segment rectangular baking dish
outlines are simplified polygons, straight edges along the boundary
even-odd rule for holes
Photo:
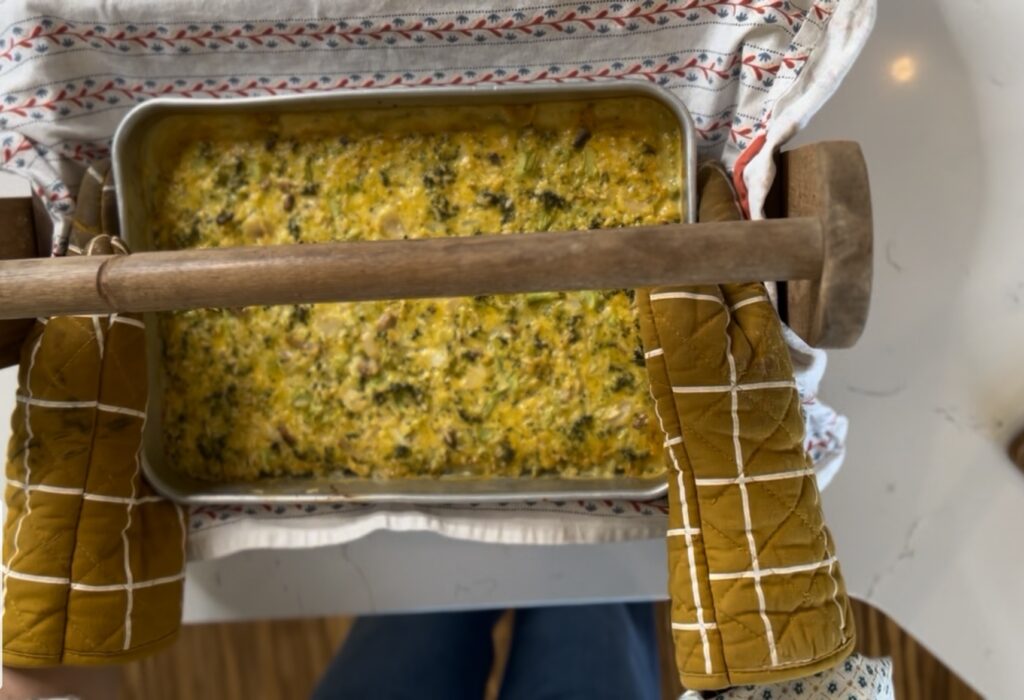
[[[232,100],[161,98],[146,102],[128,113],[114,137],[113,159],[121,232],[133,251],[153,250],[145,209],[145,165],[152,169],[150,142],[159,136],[160,122],[171,116],[201,118],[205,114],[238,114],[331,111],[428,106],[529,103],[630,97],[659,101],[676,116],[684,151],[682,155],[684,191],[681,206],[686,222],[693,223],[696,210],[695,174],[696,154],[694,125],[686,108],[673,94],[653,85],[633,80],[602,83],[569,83],[529,86],[399,89],[252,98]],[[147,316],[146,326],[149,396],[142,459],[144,473],[157,490],[175,501],[192,504],[331,502],[421,503],[426,504],[528,501],[532,500],[621,499],[644,500],[662,497],[668,488],[664,477],[561,478],[557,477],[477,479],[466,477],[421,478],[383,481],[342,475],[301,478],[269,478],[251,482],[211,483],[176,472],[163,459],[161,420],[163,381],[160,340],[155,319]]]

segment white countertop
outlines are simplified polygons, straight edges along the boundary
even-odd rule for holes
[[[852,418],[848,461],[824,499],[851,592],[883,608],[988,697],[1019,697],[1014,662],[1024,656],[1024,612],[1019,597],[1024,576],[1024,476],[1005,457],[1005,444],[1024,421],[1024,246],[1019,110],[1024,107],[1024,75],[1015,56],[1018,28],[1024,25],[1024,5],[1012,0],[883,0],[874,37],[844,85],[799,140],[854,139],[863,145],[871,173],[877,237],[876,283],[868,331],[854,350],[833,353],[822,395]],[[194,621],[415,609],[499,606],[555,601],[656,598],[667,589],[662,542],[544,548],[466,544],[431,535],[381,533],[347,546],[306,551],[254,552],[189,567],[185,616]],[[0,416],[13,407],[13,370],[0,372]],[[6,444],[8,427],[2,419],[0,441]]]
[[[1019,141],[1019,115],[1024,106],[1024,74],[1015,64],[1024,4],[1010,0],[882,2],[874,36],[843,87],[800,138],[804,141],[847,137],[863,144],[871,176],[876,227],[876,279],[871,317],[865,336],[853,350],[833,353],[822,393],[851,417],[848,462],[823,499],[851,591],[883,608],[989,698],[1022,697],[1016,662],[1024,656],[1024,610],[1020,598],[1024,576],[1024,476],[1007,458],[1005,445],[1024,424],[1024,233],[1021,205],[1023,148]],[[913,80],[897,82],[915,71]]]
[[[600,602],[665,598],[667,569],[663,540],[594,545],[566,545],[549,547],[493,545],[452,540],[433,533],[378,532],[350,544],[311,550],[250,551],[224,559],[190,564],[186,587],[186,620],[204,621],[417,610],[531,606],[573,601]]]

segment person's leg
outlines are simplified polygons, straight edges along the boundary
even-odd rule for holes
[[[614,604],[604,605],[572,606],[516,610],[512,646],[501,693],[501,700],[659,700],[661,696],[654,613],[652,604]]]
[[[358,619],[313,694],[313,700],[420,700],[438,698],[457,700],[480,700],[493,662],[492,628],[501,611],[483,611],[463,613],[436,613],[366,617]]]

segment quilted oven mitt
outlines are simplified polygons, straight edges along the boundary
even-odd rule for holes
[[[136,317],[115,315],[39,319],[23,345],[17,399],[6,463],[6,517],[3,546],[3,663],[10,666],[97,665],[132,660],[172,642],[180,626],[186,525],[180,508],[154,494],[140,473],[140,449],[147,392],[143,324]],[[112,237],[112,192],[103,197],[104,175],[90,168],[81,188],[68,254],[105,254],[126,252],[119,240]]]
[[[684,688],[705,689],[776,682],[810,675],[839,663],[852,651],[855,639],[852,615],[830,533],[825,526],[814,474],[805,452],[800,402],[779,320],[762,283],[657,288],[638,292],[637,298],[652,392],[663,431],[670,471],[669,579],[676,662]],[[700,221],[735,220],[742,217],[727,175],[715,165],[700,169]]]

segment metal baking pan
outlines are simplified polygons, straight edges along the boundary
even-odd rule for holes
[[[119,201],[120,230],[133,251],[152,250],[145,209],[145,163],[152,164],[147,143],[159,129],[160,121],[172,116],[200,118],[205,114],[240,114],[354,110],[374,108],[404,108],[420,106],[527,103],[633,97],[658,101],[676,115],[683,147],[684,191],[682,206],[686,222],[694,222],[696,209],[695,175],[696,171],[695,131],[691,117],[681,101],[664,89],[637,80],[594,83],[566,83],[531,86],[502,86],[412,89],[406,88],[227,100],[156,98],[133,109],[121,123],[114,137],[113,166]],[[149,400],[141,463],[148,479],[158,491],[178,502],[193,504],[332,502],[454,503],[527,501],[532,500],[622,499],[645,500],[663,496],[667,490],[665,477],[562,478],[558,477],[480,479],[454,477],[377,480],[343,475],[333,476],[271,478],[245,482],[212,483],[181,474],[168,467],[163,458],[161,422],[163,379],[160,342],[155,319],[147,317],[146,329],[149,376]]]

